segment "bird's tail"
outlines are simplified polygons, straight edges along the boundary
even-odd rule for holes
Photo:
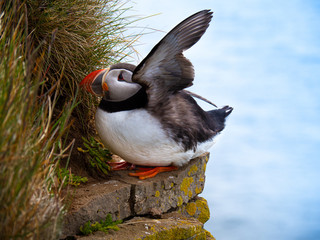
[[[212,126],[216,132],[219,132],[223,130],[225,126],[225,122],[226,118],[230,115],[233,110],[233,108],[229,106],[224,106],[223,108],[212,110],[207,112],[209,115],[211,119],[213,126]]]

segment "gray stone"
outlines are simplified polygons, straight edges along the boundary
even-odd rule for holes
[[[88,221],[94,222],[97,221],[104,220],[109,213],[112,215],[113,219],[122,219],[131,216],[130,203],[129,201],[131,186],[128,184],[123,183],[119,181],[111,180],[113,181],[106,181],[78,187],[75,191],[73,195],[71,195],[71,206],[64,220],[64,224],[63,235],[70,235],[79,234],[80,227]]]
[[[158,240],[175,240],[184,239],[210,240],[214,240],[211,234],[204,229],[201,222],[194,218],[187,218],[176,212],[174,212],[169,215],[164,214],[163,219],[152,219],[144,217],[136,217],[122,224],[119,224],[119,231],[109,230],[109,233],[99,232],[93,233],[92,235],[86,236],[76,236],[76,239],[81,240],[151,240],[157,239]]]
[[[129,171],[119,171],[113,172],[110,176],[110,180],[106,180],[94,183],[86,184],[74,189],[69,210],[65,220],[63,233],[65,236],[77,234],[79,233],[80,226],[89,221],[93,222],[105,219],[106,215],[110,213],[115,221],[121,219],[149,214],[155,216],[168,212],[169,210],[176,209],[188,203],[203,191],[205,179],[205,168],[210,154],[206,153],[199,157],[190,161],[188,164],[175,171],[161,173],[152,178],[143,180],[128,175]]]
[[[179,207],[188,202],[203,191],[205,180],[205,169],[209,156],[208,152],[192,160],[186,165],[180,168],[176,171],[167,172],[158,174],[156,177],[148,179],[142,180],[128,176],[128,172],[119,172],[118,175],[113,178],[125,182],[123,183],[131,184],[133,189],[131,193],[135,194],[132,197],[133,203],[133,215],[139,215],[150,214],[152,209],[157,209],[163,213],[173,208]]]

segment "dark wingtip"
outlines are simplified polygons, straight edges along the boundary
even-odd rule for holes
[[[198,12],[202,12],[206,14],[211,15],[213,14],[213,11],[210,9],[206,9]]]
[[[185,19],[173,28],[166,36],[166,37],[172,35],[179,39],[179,44],[181,48],[182,51],[186,50],[198,42],[198,41],[206,31],[212,18],[212,14],[211,10],[204,10],[197,12]]]

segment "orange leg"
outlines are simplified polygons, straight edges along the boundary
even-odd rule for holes
[[[129,169],[133,169],[135,166],[133,164],[123,161],[121,162],[110,162],[108,163],[112,171],[125,170]]]
[[[166,172],[176,170],[179,168],[175,166],[170,166],[168,167],[163,167],[145,168],[138,168],[138,170],[134,173],[129,173],[130,176],[136,176],[140,179],[142,180],[147,178],[151,178],[155,176],[159,173],[162,172]]]

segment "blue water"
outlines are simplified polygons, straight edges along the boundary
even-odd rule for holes
[[[205,190],[201,195],[208,200],[212,218],[204,225],[217,239],[230,240],[266,239],[288,240],[313,240],[320,239],[320,2],[298,0],[276,1],[258,0],[166,1],[137,0],[133,8],[139,15],[148,15],[161,12],[162,14],[145,20],[137,24],[165,31],[169,31],[174,25],[189,15],[201,9],[210,8],[215,12],[211,26],[202,39],[191,49],[185,53],[195,66],[196,76],[192,90],[221,106],[228,104],[234,107],[234,111],[229,117],[225,131],[217,138],[216,145],[212,147],[210,160],[207,167],[207,176]],[[143,57],[165,33],[159,32],[145,36],[139,40],[144,44],[136,47]],[[203,108],[210,109],[208,105],[202,103]]]

